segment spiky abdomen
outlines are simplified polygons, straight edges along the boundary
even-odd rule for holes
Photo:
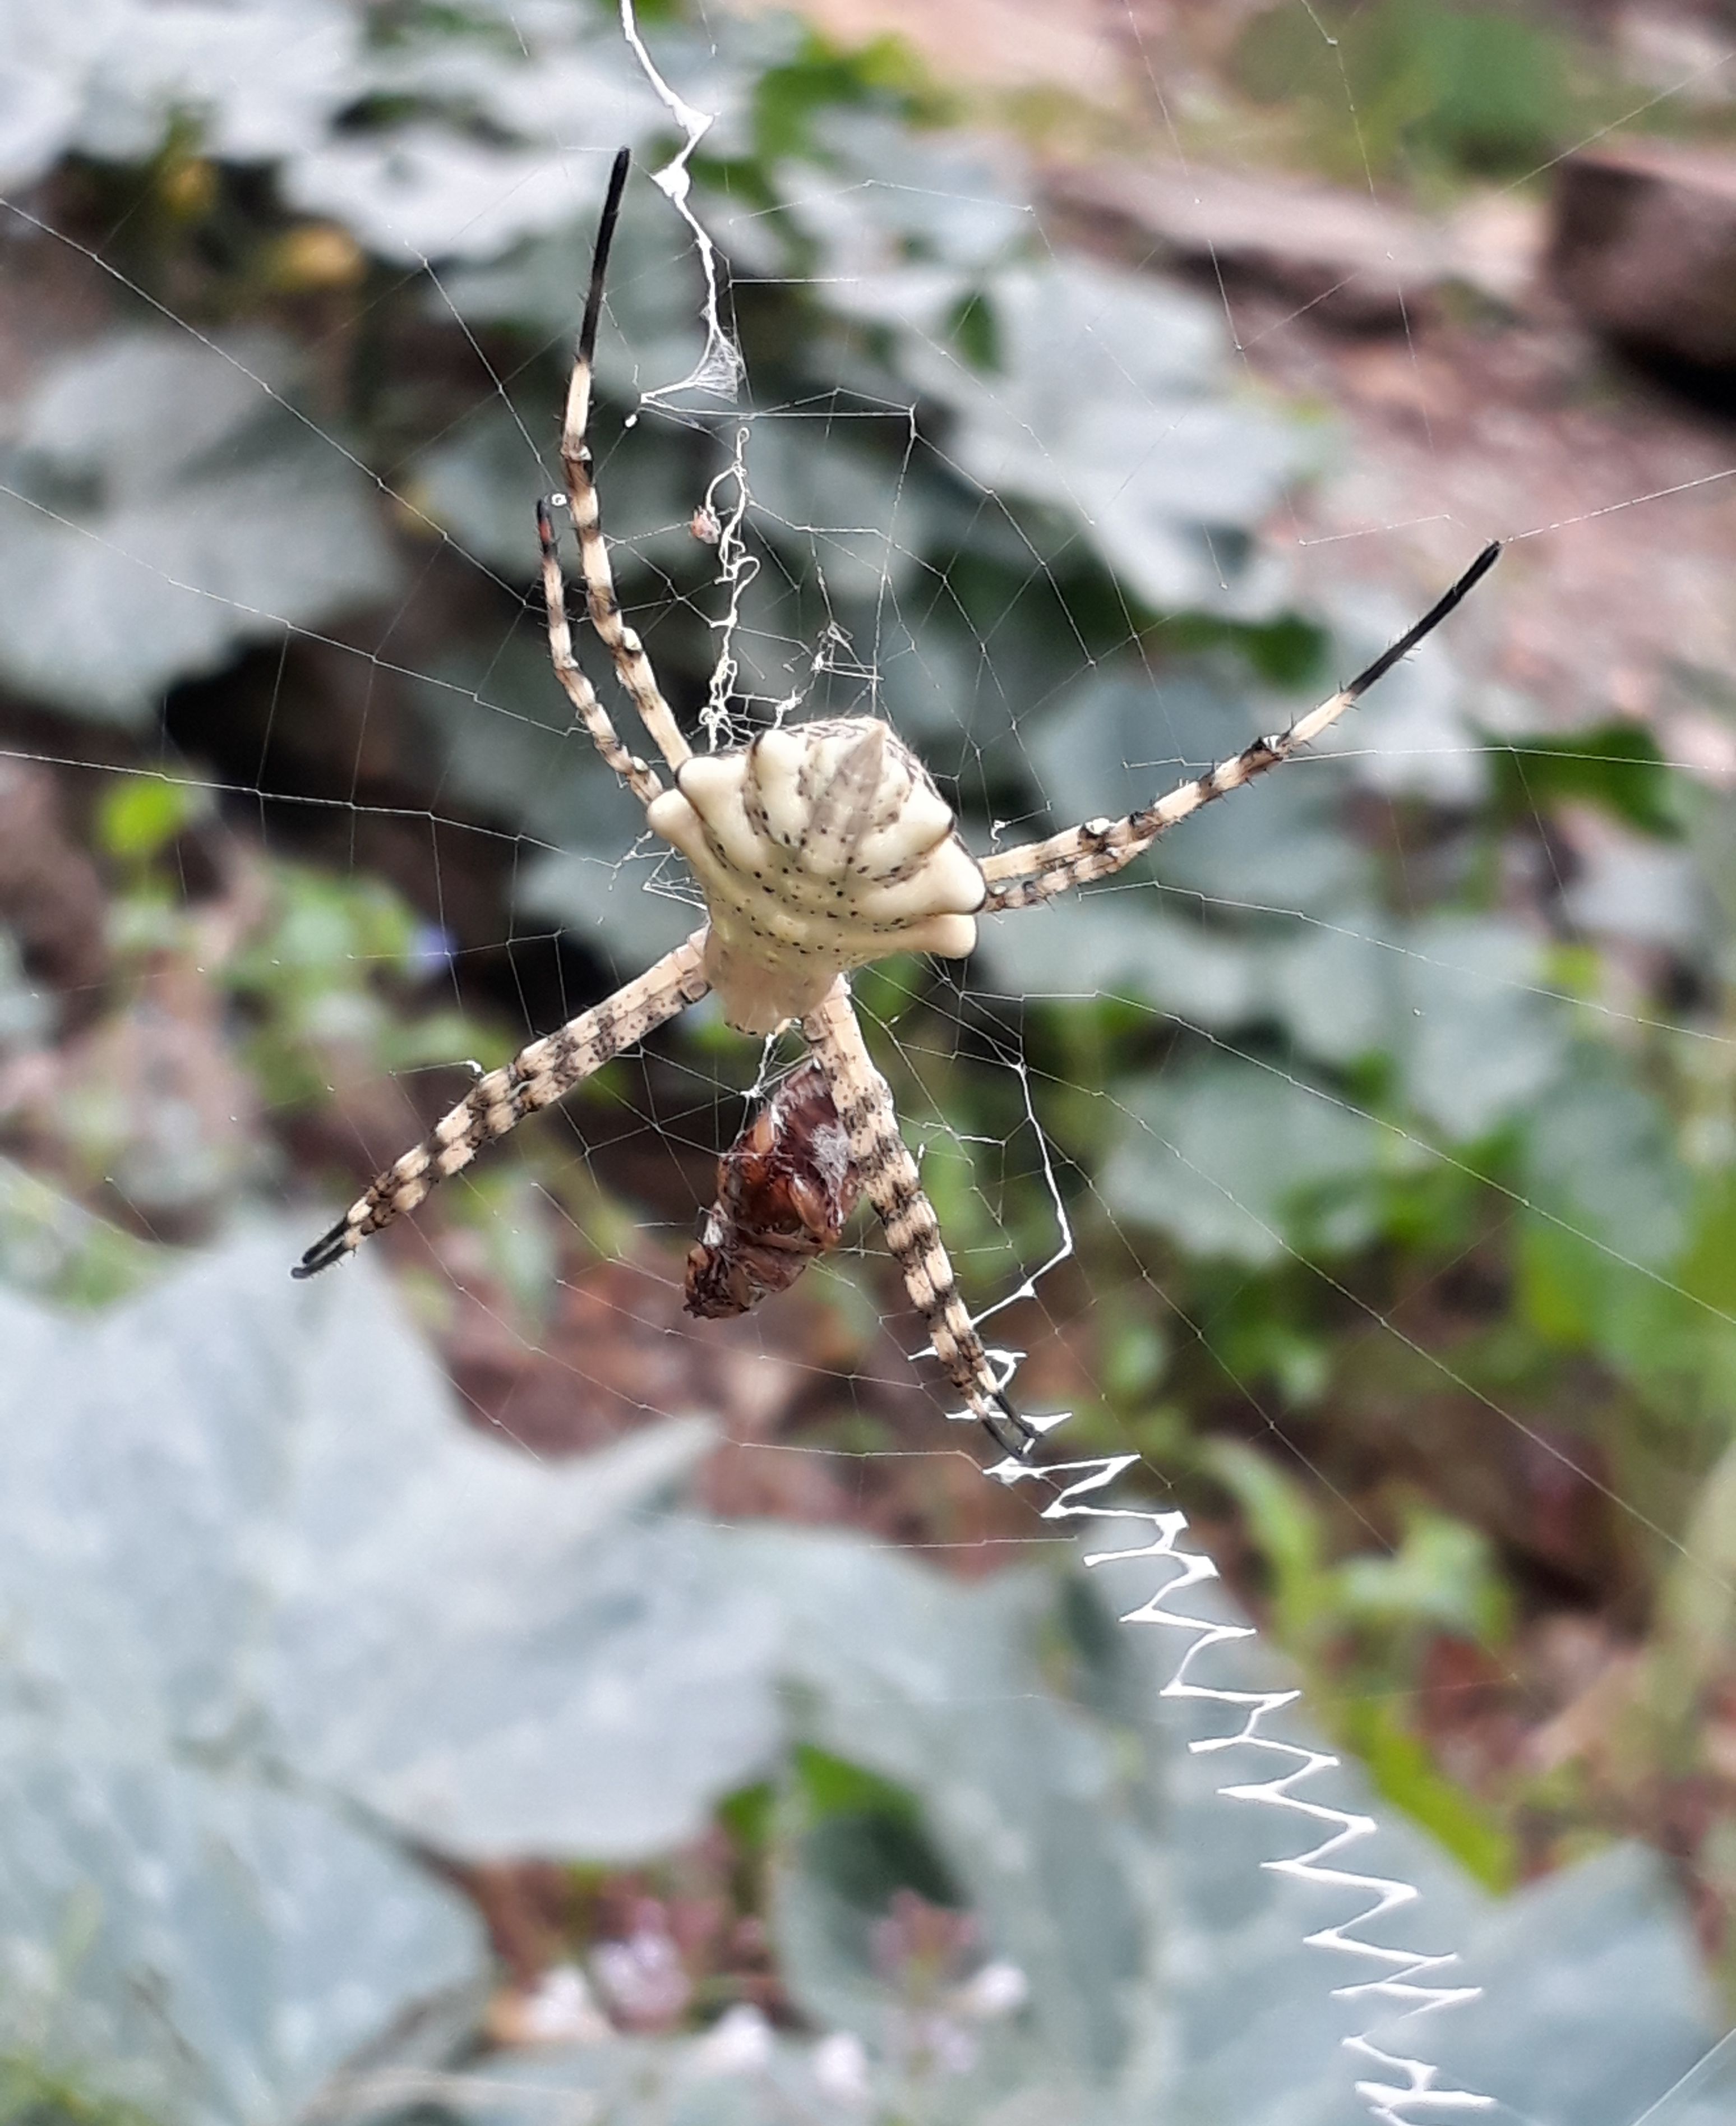
[[[956,835],[951,811],[922,767],[887,725],[875,719],[849,717],[763,732],[746,750],[691,757],[647,810],[649,826],[686,856],[703,891],[710,920],[705,969],[731,1026],[761,1036],[814,1009],[838,973],[904,950],[960,958],[972,951],[986,887],[979,868]]]

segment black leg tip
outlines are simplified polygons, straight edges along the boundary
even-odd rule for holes
[[[1430,611],[1363,672],[1351,681],[1342,692],[1354,702],[1400,661],[1458,607],[1493,566],[1502,550],[1501,541],[1490,541]]]
[[[618,152],[612,164],[593,254],[591,280],[578,344],[578,361],[588,368],[593,361],[601,304],[603,283],[630,163],[630,151],[624,147]]]
[[[993,1417],[984,1416],[981,1420],[989,1437],[1002,1451],[1021,1460],[1027,1458],[1042,1436],[1035,1427],[1012,1409],[1004,1395],[997,1392],[993,1398]]]
[[[313,1244],[290,1272],[293,1280],[304,1281],[328,1268],[350,1251],[343,1244],[349,1224],[347,1219],[340,1222]]]

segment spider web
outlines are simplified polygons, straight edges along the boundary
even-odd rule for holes
[[[270,1037],[262,1083],[292,1117],[319,1061],[328,1118],[264,1181],[318,1230],[307,1165],[361,1177],[462,1091],[464,1058],[543,1032],[693,926],[699,903],[567,722],[535,602],[531,502],[556,486],[558,394],[607,149],[629,139],[658,182],[637,185],[618,245],[599,366],[598,485],[628,603],[688,729],[714,744],[798,714],[883,713],[922,754],[979,847],[1116,814],[1328,692],[1425,606],[1487,537],[1503,568],[1441,639],[1393,674],[1320,752],[1186,824],[1151,862],[1082,898],[991,924],[969,971],[902,962],[856,983],[966,1293],[1066,1481],[984,1482],[871,1231],[739,1325],[693,1326],[680,1311],[681,1264],[719,1154],[793,1058],[729,1037],[706,1006],[375,1244],[425,1302],[476,1419],[552,1459],[655,1416],[701,1412],[728,1439],[708,1511],[842,1521],[972,1568],[1048,1554],[1071,1519],[1114,1511],[1087,1533],[1112,1609],[1187,1646],[1151,1717],[1181,1704],[1197,1753],[1172,1775],[1266,1803],[1275,1826],[1244,1864],[1281,1869],[1291,1938],[1360,1958],[1347,2068],[1376,2116],[1520,2118],[1448,2034],[1475,1976],[1439,1963],[1471,1920],[1443,1877],[1419,1924],[1395,1917],[1422,1872],[1406,1833],[1361,1866],[1344,1835],[1392,1807],[1328,1768],[1364,1684],[1315,1663],[1304,1708],[1213,1599],[1172,1487],[1264,1529],[1267,1570],[1239,1580],[1281,1610],[1285,1530],[1305,1547],[1309,1498],[1361,1541],[1419,1565],[1358,1471],[1412,1416],[1473,1423],[1496,1486],[1597,1516],[1602,1533],[1538,1547],[1559,1575],[1642,1552],[1687,1602],[1728,1599],[1717,1530],[1682,1510],[1705,1420],[1626,1466],[1550,1397],[1471,1349],[1493,1255],[1528,1279],[1568,1363],[1715,1383],[1733,1302],[1694,1250],[1703,1183],[1727,1161],[1717,842],[1729,777],[1727,555],[1736,460],[1726,428],[1661,398],[1623,418],[1572,400],[1556,322],[1489,330],[1512,282],[1537,168],[1484,187],[1447,267],[1400,247],[1442,219],[1356,226],[1318,256],[1257,272],[1236,240],[1231,165],[1276,212],[1248,135],[1200,116],[1228,60],[1131,7],[1107,37],[1044,25],[1050,79],[1101,98],[1106,68],[1166,146],[1171,197],[1083,154],[1035,210],[1036,170],[1003,137],[823,100],[785,31],[494,7],[473,86],[415,31],[381,64],[412,123],[343,124],[322,71],[347,18],[265,8],[239,18],[262,41],[219,56],[218,165],[273,171],[301,222],[273,254],[275,333],[243,333],[159,272],[136,202],[93,236],[90,201],[14,186],[14,239],[79,303],[119,305],[117,328],[85,368],[21,342],[10,683],[42,705],[14,720],[6,754],[104,793],[172,789],[185,809],[130,857],[144,926],[178,866],[193,904],[244,926],[263,865],[323,865],[358,888],[393,879],[418,919],[372,934],[351,909],[337,954],[365,977],[371,952],[414,1002],[408,1033],[369,1017],[369,980],[302,1001],[256,971],[243,994]],[[260,1176],[214,1119],[234,1081],[175,1083],[159,1113],[104,1142],[88,1196],[145,1231],[190,1239]],[[1399,12],[1328,23],[1304,4],[1237,50],[1246,126],[1273,67],[1312,81],[1345,182],[1375,197],[1399,125],[1380,52]],[[210,165],[158,148],[196,59],[167,45],[69,139],[94,166],[159,160],[153,197],[191,197]],[[1488,1689],[1520,1674],[1513,1635],[1453,1586],[1427,1598],[1479,1659],[1407,1687],[1426,1732],[1430,1697]],[[1729,71],[1715,38],[1648,62],[1677,71],[1586,126],[1696,106]],[[1323,1323],[1365,1354],[1354,1454],[1327,1439]],[[1385,1273],[1418,1220],[1463,1230],[1425,1288]],[[20,1068],[23,1113],[75,1173],[62,1108]],[[1202,1457],[1187,1400],[1234,1410],[1226,1451]],[[1526,1958],[1463,2015],[1524,2010]],[[1660,1147],[1660,1080],[1690,1117],[1681,1148]],[[438,134],[446,101],[475,95],[486,123]],[[764,78],[823,123],[767,116]]]

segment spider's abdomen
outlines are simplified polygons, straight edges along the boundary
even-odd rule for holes
[[[951,811],[922,765],[885,724],[872,718],[845,718],[763,732],[746,750],[691,757],[648,810],[648,824],[686,856],[703,891],[710,920],[705,969],[730,1025],[760,1035],[812,1009],[839,972],[906,950],[961,957],[972,951],[986,889],[979,867],[956,836]]]

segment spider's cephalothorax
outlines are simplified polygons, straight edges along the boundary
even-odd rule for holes
[[[538,503],[549,642],[555,677],[604,760],[645,807],[649,824],[690,862],[705,900],[709,925],[595,1007],[484,1076],[425,1140],[397,1160],[305,1254],[295,1274],[308,1277],[340,1259],[531,1113],[560,1098],[683,1008],[715,989],[730,1025],[755,1035],[797,1020],[833,1099],[854,1178],[875,1208],[933,1350],[969,1415],[1009,1453],[1025,1455],[1038,1432],[1009,1408],[997,1371],[957,1291],[936,1219],[899,1129],[889,1088],[871,1061],[850,998],[848,971],[899,951],[960,957],[973,950],[979,914],[1002,914],[1117,872],[1192,812],[1273,769],[1326,730],[1453,609],[1495,561],[1492,544],[1418,623],[1347,685],[1279,734],[1262,737],[1141,810],[974,858],[958,839],[951,812],[925,769],[885,724],[867,717],[829,720],[766,731],[745,749],[696,757],[659,688],[640,637],[625,621],[615,591],[586,434],[606,264],[628,168],[624,150],[610,181],[566,409],[560,451],[591,622],[675,787],[626,746],[574,655],[550,509]],[[786,1233],[784,1198],[804,1181],[795,1134],[781,1148],[791,1159],[750,1176],[719,1241],[724,1278],[772,1235],[793,1241],[796,1266],[835,1239],[848,1205],[810,1204]]]
[[[676,787],[652,800],[647,823],[686,857],[704,893],[709,919],[704,968],[729,1025],[747,1034],[766,1035],[813,1010],[839,974],[904,950],[960,958],[971,952],[987,889],[980,868],[957,837],[952,812],[922,764],[884,722],[859,716],[766,730],[745,749],[689,758],[676,772]]]

